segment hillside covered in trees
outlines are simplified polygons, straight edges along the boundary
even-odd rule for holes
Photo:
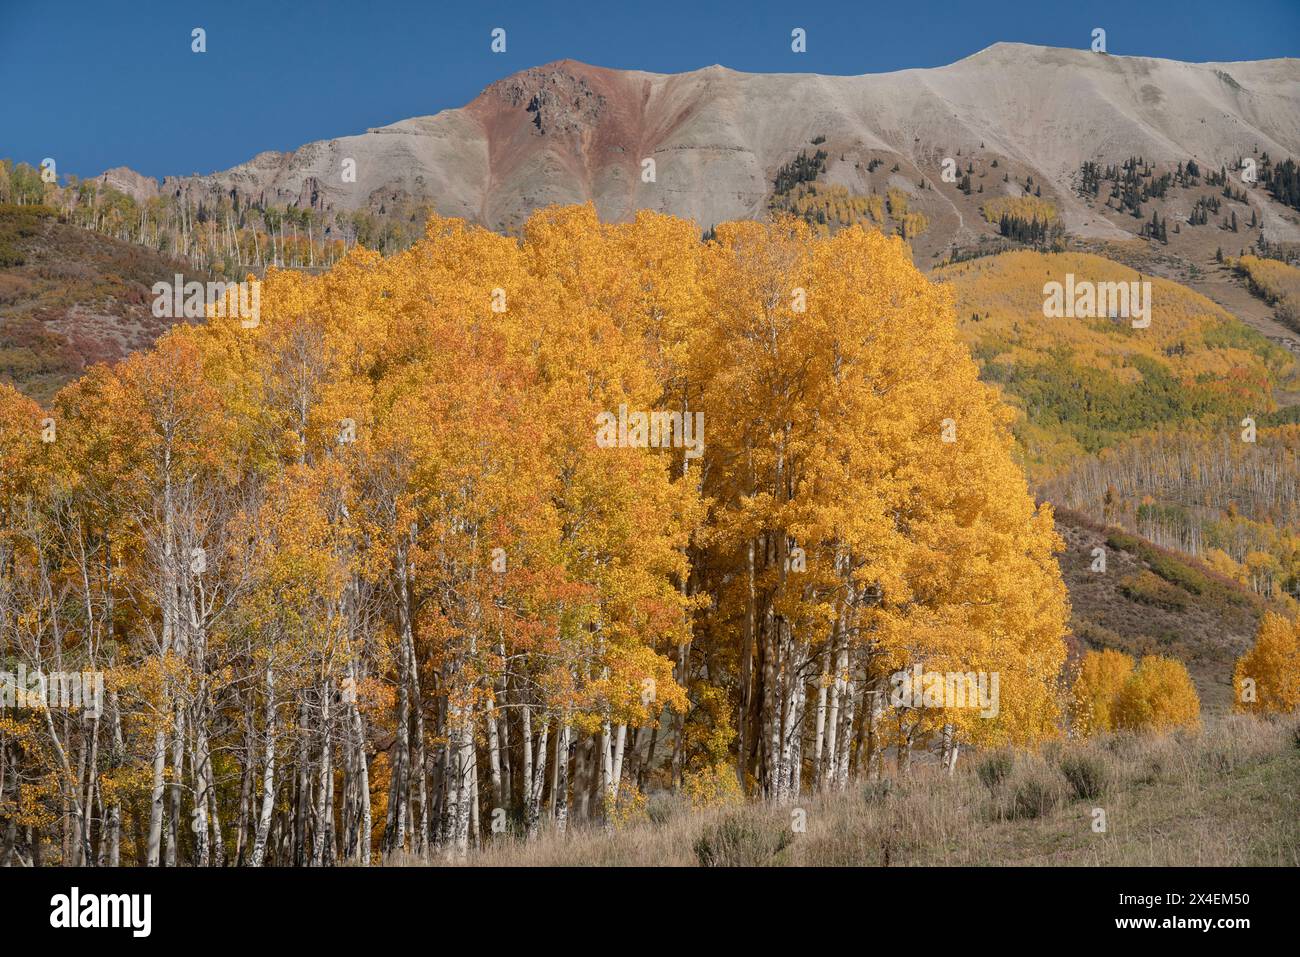
[[[178,271],[197,281],[213,278],[187,260],[163,255],[145,246],[60,221],[54,209],[41,205],[0,204],[0,382],[7,382],[39,401],[48,401],[61,388],[96,362],[114,362],[134,351],[147,348],[175,321],[154,316],[152,286],[159,280],[171,281]]]
[[[952,285],[962,335],[981,367],[982,380],[998,385],[1007,400],[1022,412],[1013,427],[1032,477],[1043,479],[1084,454],[1095,453],[1152,430],[1209,426],[1236,432],[1236,422],[1249,415],[1263,425],[1279,410],[1274,392],[1283,385],[1295,388],[1298,368],[1292,355],[1246,326],[1219,305],[1179,284],[1091,254],[1018,251],[943,267],[934,271],[934,280]],[[1044,314],[1044,284],[1071,275],[1092,283],[1150,283],[1150,324],[1139,328],[1127,315],[1048,319]]]

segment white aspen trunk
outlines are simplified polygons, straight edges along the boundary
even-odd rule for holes
[[[115,799],[108,811],[108,867],[116,867],[120,866],[121,802]],[[112,729],[115,755],[124,754],[124,748],[117,697],[115,692],[109,690],[107,698],[112,715]]]
[[[67,807],[69,800],[72,805],[77,829],[76,834],[80,834],[80,821],[89,814],[89,808],[82,808],[79,786],[74,786],[70,793],[65,783],[62,796],[64,803],[64,831],[65,851],[70,838],[69,824],[73,822],[68,818]],[[56,730],[50,710],[46,708],[43,712],[50,741],[62,771],[65,782],[74,777],[64,748]],[[71,858],[80,861],[82,856],[79,844],[73,848],[73,854],[65,854],[65,859]]]
[[[330,730],[330,708],[333,691],[328,682],[323,682],[321,704],[322,747],[316,805],[314,815],[314,832],[311,856],[311,866],[318,867],[323,865],[329,826],[328,816],[332,806],[330,799],[330,785],[332,778],[332,742]]]
[[[558,737],[557,739],[557,759],[550,766],[550,801],[549,805],[550,817],[554,819],[556,812],[555,802],[558,791],[558,779],[560,762],[558,759]]]
[[[765,612],[762,630],[764,646],[763,728],[766,735],[766,764],[765,771],[766,791],[768,799],[780,803],[780,763],[781,725],[779,683],[780,670],[778,666],[779,643],[773,636],[773,615],[770,605]]]
[[[477,753],[474,744],[474,735],[472,711],[467,710],[461,735],[460,753],[458,762],[462,785],[462,806],[457,826],[457,849],[463,859],[467,855],[476,799],[477,763]]]
[[[308,843],[308,824],[314,810],[311,798],[311,772],[309,759],[310,731],[306,695],[304,690],[299,701],[297,731],[298,746],[297,751],[297,766],[296,799],[294,803],[293,832],[293,860],[296,867],[309,865],[311,848]]]
[[[486,717],[488,736],[488,752],[490,780],[494,805],[504,809],[507,803],[504,797],[502,788],[501,745],[497,714],[498,710],[495,706],[489,706]]]
[[[838,780],[838,764],[840,753],[839,743],[841,698],[846,688],[845,675],[847,668],[846,658],[838,646],[840,637],[837,629],[835,637],[835,656],[834,679],[830,694],[830,701],[828,719],[828,752],[825,772],[822,783],[823,788],[829,788],[832,783]]]
[[[752,673],[755,648],[756,622],[755,565],[755,549],[753,537],[747,540],[747,566],[746,612],[743,623],[741,669],[740,673],[741,689],[739,711],[737,719],[738,742],[736,772],[738,781],[743,793],[747,791],[750,768],[751,737],[750,730],[753,711],[754,682]],[[655,737],[652,735],[652,754]],[[753,772],[757,776],[757,767]]]
[[[470,840],[475,849],[480,846],[480,827],[481,815],[480,798],[479,775],[476,752],[471,745],[471,753],[473,757],[471,767]]]
[[[955,769],[960,748],[960,745],[956,739],[954,724],[946,723],[943,729],[943,741],[942,766],[951,778],[955,773]]]
[[[269,664],[266,673],[266,738],[262,804],[250,862],[252,867],[261,867],[265,856],[274,808],[275,784],[275,743],[276,711],[274,697],[274,670]]]
[[[361,807],[361,817],[360,838],[358,850],[358,863],[362,866],[369,866],[371,861],[371,846],[372,812],[367,760],[363,743],[359,749],[360,775],[358,786],[360,791]]]
[[[784,642],[788,647],[787,666],[781,719],[780,792],[780,803],[785,803],[797,796],[793,790],[799,695],[802,682],[798,673],[793,639],[788,637]],[[788,626],[782,629],[788,631]]]
[[[175,726],[173,731],[172,752],[173,782],[170,789],[170,810],[167,827],[167,840],[165,848],[165,864],[169,867],[177,866],[182,800],[182,785],[181,781],[184,753],[185,711],[178,706],[175,711]]]
[[[165,785],[166,741],[165,731],[161,729],[155,732],[153,748],[151,805],[146,859],[149,867],[157,867],[160,861]]]
[[[449,796],[454,794],[455,805],[450,815],[453,829],[452,843],[456,857],[462,860],[467,856],[469,836],[475,754],[470,714],[467,709],[457,707],[452,710],[453,736],[453,748],[451,766],[454,778],[449,784]]]
[[[459,853],[459,822],[462,815],[462,802],[466,796],[462,792],[462,771],[460,767],[460,729],[458,720],[453,712],[451,732],[444,751],[445,821],[445,834],[440,835],[438,843],[446,842],[449,857],[455,859]]]
[[[534,769],[531,788],[527,796],[526,811],[526,825],[529,838],[535,836],[539,828],[541,816],[540,812],[545,778],[549,726],[549,722],[543,721],[538,739],[537,750],[534,761]]]
[[[384,847],[388,853],[406,846],[408,782],[410,702],[408,671],[412,667],[406,635],[411,626],[408,604],[408,573],[406,551],[402,546],[398,550],[395,562],[397,575],[397,598],[400,630],[398,656],[399,662],[396,739],[394,744],[389,796],[389,808],[385,826]]]
[[[555,792],[554,797],[555,819],[558,832],[562,834],[566,831],[568,815],[568,794],[569,752],[571,736],[571,727],[567,710],[561,720],[560,734],[557,743]]]
[[[813,786],[825,786],[826,768],[822,761],[825,751],[828,696],[828,687],[830,683],[830,671],[831,649],[828,647],[823,663],[823,668],[818,686],[813,762],[812,761]]]
[[[627,734],[627,727],[626,723],[620,723],[617,727],[615,738],[613,761],[612,786],[613,791],[616,796],[621,786],[621,780],[624,761],[625,746]]]
[[[356,855],[356,862],[362,866],[369,866],[371,855],[371,838],[372,820],[368,760],[366,753],[366,738],[363,720],[361,716],[354,691],[350,696],[348,702],[356,752],[357,772],[357,788],[360,805],[360,817]],[[351,679],[351,687],[355,690],[357,677],[355,662],[349,660],[349,675]]]
[[[209,837],[210,827],[208,811],[210,798],[209,789],[208,765],[209,761],[206,732],[200,715],[195,717],[195,746],[192,759],[195,789],[194,802],[193,829],[195,837],[195,854],[197,866],[206,867],[211,865]]]
[[[837,768],[836,785],[841,790],[847,789],[852,744],[856,699],[856,690],[855,683],[850,676],[846,683],[845,693],[844,722],[840,737],[840,754],[837,760]],[[846,672],[849,670],[846,651]]]
[[[95,860],[91,855],[91,829],[94,797],[97,791],[98,777],[98,744],[100,719],[97,715],[91,721],[89,753],[86,763],[84,781],[84,798],[81,802],[85,812],[81,815],[78,843],[79,852],[83,857],[83,863],[89,866]]]
[[[226,854],[215,785],[215,777],[211,764],[211,754],[205,735],[204,752],[207,756],[205,788],[208,795],[208,815],[211,832],[211,846],[212,864],[216,867],[224,867]]]
[[[414,849],[417,854],[421,855],[425,854],[430,825],[429,800],[423,710],[413,636],[408,634],[409,645],[408,656],[410,661],[411,703],[415,720],[415,737],[412,753],[411,768],[418,777],[416,789],[421,810],[418,826],[411,829],[415,832]]]
[[[798,682],[798,690],[794,710],[794,719],[792,723],[792,734],[790,772],[790,793],[793,800],[797,801],[801,793],[802,757],[803,737],[803,722],[806,705],[806,684],[801,678]]]
[[[173,509],[170,474],[170,449],[164,452],[163,553],[161,557],[160,586],[162,594],[158,603],[162,613],[162,642],[160,652],[164,659],[173,644],[178,616],[176,604],[176,577],[173,535]],[[155,734],[149,832],[147,850],[147,865],[156,867],[159,863],[164,819],[166,745],[166,728],[159,728]],[[164,680],[163,713],[171,712],[170,688]]]
[[[531,723],[531,707],[525,703],[521,708],[522,734],[521,750],[522,754],[522,795],[525,805],[525,817],[527,812],[527,806],[528,797],[532,790],[533,770],[532,752],[533,742]]]
[[[497,720],[501,769],[501,789],[494,794],[494,801],[504,810],[509,811],[513,802],[514,765],[512,763],[512,755],[510,733],[510,724],[503,706],[508,702],[509,688],[508,678],[503,674],[500,679],[499,688],[493,704],[493,713]],[[503,662],[507,661],[506,650],[503,642],[498,642],[497,651]]]
[[[611,722],[607,716],[602,721],[599,744],[601,812],[605,826],[609,828],[615,796],[613,788],[613,767]]]
[[[325,817],[323,830],[326,836],[322,857],[322,866],[330,866],[334,863],[336,855],[335,825],[334,810],[335,786],[334,774],[332,772],[326,777]]]

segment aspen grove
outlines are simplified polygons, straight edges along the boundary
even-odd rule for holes
[[[513,237],[434,217],[422,241],[390,257],[355,248],[322,276],[272,269],[263,280],[257,323],[219,316],[175,328],[146,352],[88,371],[44,408],[0,384],[0,669],[104,673],[103,708],[0,708],[0,863],[317,866],[466,856],[471,848],[573,827],[613,827],[650,792],[676,790],[701,803],[744,796],[784,805],[933,751],[951,769],[963,747],[1032,746],[1063,727],[1067,606],[1050,506],[1036,506],[1013,456],[1008,412],[957,338],[951,293],[915,270],[903,242],[857,225],[823,237],[795,219],[721,224],[703,243],[695,223],[644,212],[626,224],[601,224],[591,206],[542,209]],[[939,672],[998,674],[997,712],[894,702],[890,676],[918,665]],[[673,443],[597,442],[598,423],[624,408],[700,422],[696,451]]]

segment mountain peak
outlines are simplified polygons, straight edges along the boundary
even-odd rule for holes
[[[542,66],[527,69],[491,84],[479,99],[494,98],[513,108],[524,108],[531,116],[531,121],[539,134],[573,133],[591,127],[600,121],[607,99],[593,87],[592,67],[570,60],[562,60]]]

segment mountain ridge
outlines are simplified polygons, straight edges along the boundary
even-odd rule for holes
[[[1002,42],[946,66],[856,75],[746,73],[717,65],[677,74],[625,71],[563,59],[504,76],[463,106],[305,145],[289,152],[265,151],[226,171],[154,180],[119,167],[97,178],[142,200],[157,191],[193,197],[233,193],[246,201],[344,211],[423,202],[439,214],[461,216],[499,230],[517,228],[532,209],[554,202],[593,202],[603,219],[620,220],[643,208],[693,218],[705,228],[726,219],[753,218],[764,213],[775,171],[819,136],[827,137],[828,181],[862,192],[897,183],[860,171],[867,158],[893,158],[903,184],[938,178],[943,157],[980,150],[1049,185],[1070,231],[1086,236],[1115,236],[1115,230],[1071,199],[1071,178],[1083,160],[1114,161],[1135,154],[1167,163],[1192,158],[1215,167],[1256,151],[1300,156],[1300,69],[1300,59],[1197,63]],[[655,159],[655,183],[642,182],[643,161]],[[1285,240],[1300,237],[1300,228],[1271,224]],[[343,160],[355,160],[356,182],[345,182]]]

